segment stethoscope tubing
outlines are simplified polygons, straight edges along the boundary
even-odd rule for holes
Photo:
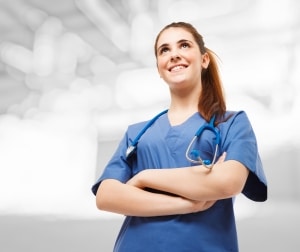
[[[208,169],[212,169],[216,161],[219,146],[220,142],[220,134],[216,129],[214,126],[215,118],[215,116],[213,116],[210,121],[199,128],[195,134],[188,147],[185,154],[187,160],[194,164],[200,164],[204,166],[204,167]],[[197,138],[201,136],[201,135],[206,129],[213,132],[215,134],[216,138],[216,145],[213,159],[210,163],[208,160],[202,160],[199,154],[196,155],[198,160],[195,160],[190,157],[191,152],[192,153],[196,153],[196,150],[191,150],[192,147]],[[137,147],[139,141],[142,136],[152,125],[160,116],[168,112],[168,108],[158,114],[149,121],[142,129],[134,139],[128,147],[126,151],[126,159],[130,157],[135,151]]]
[[[152,125],[160,116],[168,112],[168,109],[166,109],[158,114],[149,121],[138,134],[129,146],[126,151],[126,158],[130,157],[133,153],[137,147],[137,145],[139,141],[142,136]]]

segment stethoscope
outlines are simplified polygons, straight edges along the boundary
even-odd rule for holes
[[[209,169],[212,169],[216,161],[219,146],[220,142],[220,134],[219,130],[215,127],[214,128],[215,116],[213,116],[209,122],[204,124],[198,129],[190,143],[186,151],[185,155],[188,161],[195,164],[200,164]],[[199,151],[195,149],[192,149],[196,140],[202,135],[205,130],[208,130],[214,133],[216,139],[215,140],[215,149],[214,153],[213,160],[202,159],[200,156]],[[126,151],[126,157],[127,159],[135,152],[138,143],[143,134],[148,130],[161,115],[165,114],[169,110],[164,110],[151,119],[138,134],[129,146]]]

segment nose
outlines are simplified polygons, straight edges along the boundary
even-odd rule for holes
[[[172,61],[175,61],[180,59],[180,57],[179,53],[175,50],[173,51],[172,52],[170,56],[170,60]]]

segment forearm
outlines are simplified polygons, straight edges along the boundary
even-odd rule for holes
[[[129,183],[141,188],[147,187],[172,193],[193,200],[205,201],[222,199],[231,197],[241,192],[248,175],[248,170],[243,165],[236,161],[228,161],[216,164],[211,171],[203,166],[183,167],[184,168],[163,169],[153,169],[145,170],[132,179]]]
[[[133,186],[122,183],[116,180],[109,179],[102,182],[97,192],[96,199],[96,204],[99,209],[112,212],[130,216],[160,216],[178,214],[184,214],[198,211],[205,210],[213,204],[212,202],[197,203],[193,201],[179,197],[149,192]]]

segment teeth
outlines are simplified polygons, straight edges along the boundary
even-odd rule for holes
[[[186,67],[182,66],[181,64],[180,66],[176,66],[171,69],[171,71],[177,71]]]

